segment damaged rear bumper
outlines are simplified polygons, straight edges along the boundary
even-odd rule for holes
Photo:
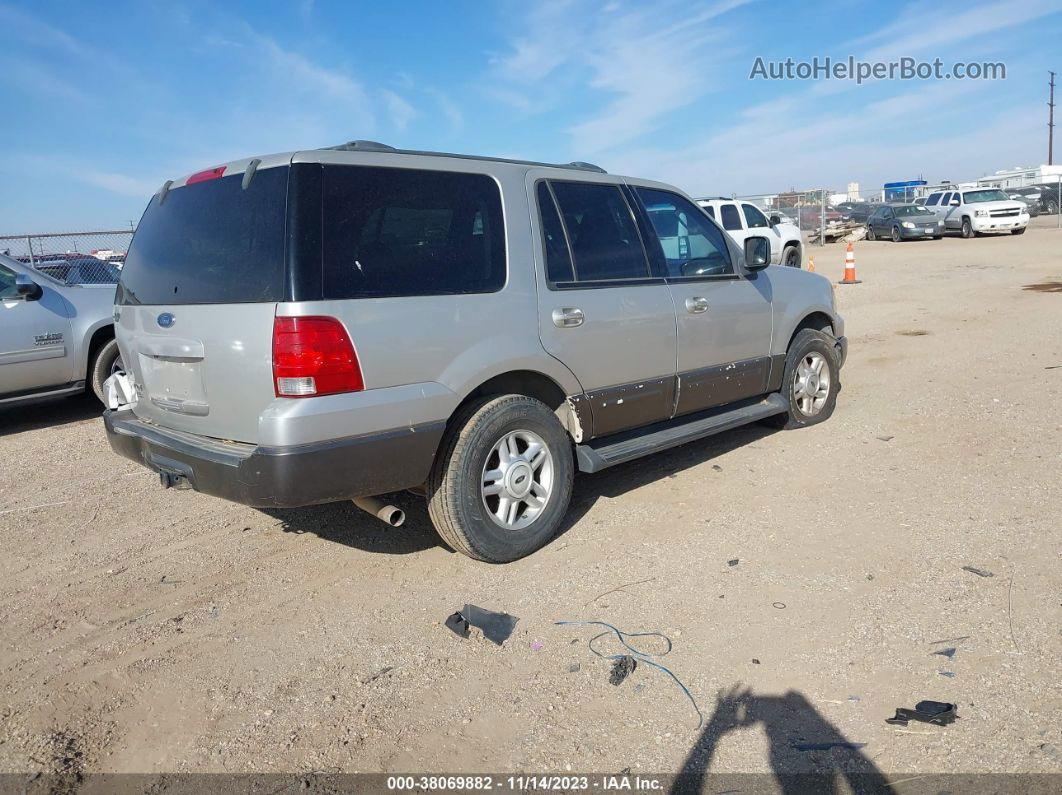
[[[268,447],[218,440],[163,428],[138,420],[131,409],[105,411],[104,421],[109,443],[115,452],[160,474],[164,486],[186,486],[210,495],[257,507],[294,507],[375,495],[415,487],[425,482],[446,423],[440,422],[318,443],[286,447]]]

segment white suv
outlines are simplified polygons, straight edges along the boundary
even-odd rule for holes
[[[970,238],[982,233],[1008,231],[1017,236],[1024,233],[1030,219],[1027,209],[1023,203],[1009,199],[1001,190],[994,188],[971,189],[933,192],[926,199],[924,207],[933,212],[943,221],[946,230],[960,231],[963,238]]]
[[[803,246],[799,227],[793,223],[783,222],[780,216],[772,215],[769,219],[762,210],[750,203],[734,199],[718,198],[703,198],[695,200],[708,214],[715,218],[739,245],[743,245],[745,238],[752,236],[766,236],[771,244],[771,264],[782,264],[793,267],[801,268]]]

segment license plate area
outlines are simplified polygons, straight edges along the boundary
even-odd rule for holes
[[[192,359],[149,355],[141,353],[139,357],[140,371],[142,375],[142,390],[149,401],[160,408],[177,413],[204,416],[210,412],[203,384],[201,359]]]

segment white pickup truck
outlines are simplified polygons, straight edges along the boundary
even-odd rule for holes
[[[769,218],[763,211],[747,201],[722,198],[702,198],[696,200],[698,205],[719,222],[740,247],[748,236],[764,236],[770,241],[771,263],[801,268],[803,245],[799,226],[783,221],[780,216],[773,215]]]
[[[995,188],[976,188],[939,191],[931,193],[924,202],[924,207],[933,212],[943,221],[946,230],[959,231],[965,239],[987,232],[1009,232],[1016,235],[1023,234],[1031,218],[1024,204],[1010,199],[1000,190]]]

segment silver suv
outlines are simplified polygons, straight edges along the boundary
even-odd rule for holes
[[[0,254],[0,407],[19,405],[39,400],[84,392],[87,383],[102,400],[103,381],[122,366],[114,336],[112,316],[116,283],[120,277],[116,265],[85,255],[58,255],[48,258],[33,258],[33,264]]]
[[[794,428],[822,421],[833,411],[846,344],[830,284],[823,277],[792,268],[769,268],[768,240],[754,235],[739,246],[687,196],[669,185],[611,175],[586,163],[559,165],[398,150],[368,141],[238,161],[166,183],[151,200],[132,242],[116,296],[117,335],[127,370],[105,422],[113,450],[158,472],[164,486],[181,486],[263,508],[351,500],[397,522],[400,513],[368,497],[406,489],[425,495],[433,523],[449,546],[475,558],[502,563],[527,555],[553,538],[565,518],[575,471],[592,472],[759,419]]]

